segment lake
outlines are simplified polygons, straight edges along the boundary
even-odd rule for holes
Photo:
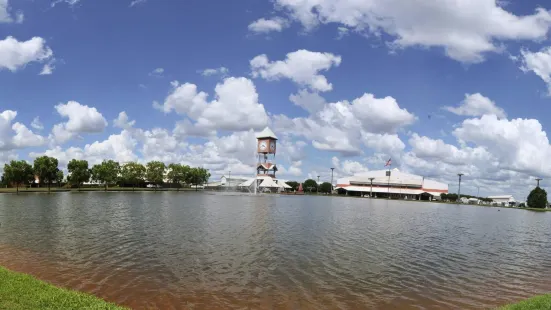
[[[162,192],[110,193],[95,192],[47,194],[0,195],[0,264],[14,270],[29,273],[60,286],[86,291],[108,300],[138,309],[463,309],[488,308],[551,290],[551,213],[540,213],[521,210],[339,197],[293,196],[245,196],[216,193],[182,193]]]

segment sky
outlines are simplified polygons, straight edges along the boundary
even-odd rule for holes
[[[0,166],[16,158],[31,161],[39,155],[55,156],[63,169],[72,158],[88,160],[92,166],[107,158],[122,162],[159,160],[168,163],[177,162],[209,169],[214,179],[226,174],[251,176],[254,170],[255,134],[268,125],[279,137],[276,159],[280,178],[299,181],[320,176],[320,181],[329,181],[334,167],[334,179],[381,168],[390,157],[395,168],[447,183],[451,192],[457,192],[457,174],[463,172],[462,193],[486,195],[511,194],[523,201],[540,176],[545,189],[551,180],[551,147],[547,133],[551,124],[551,43],[548,38],[551,27],[551,4],[545,1],[447,0],[242,0],[238,1],[188,0],[0,0]]]

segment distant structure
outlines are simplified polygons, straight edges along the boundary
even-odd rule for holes
[[[416,175],[404,173],[396,169],[392,169],[389,176],[389,170],[370,171],[366,173],[357,174],[353,176],[338,179],[336,188],[340,193],[344,192],[348,195],[398,199],[421,200],[439,200],[441,194],[448,194],[448,185]]]
[[[276,173],[278,170],[275,160],[278,138],[270,128],[266,127],[264,130],[256,135],[257,143],[257,149],[256,178],[252,178],[240,184],[239,187],[243,189],[249,189],[250,191],[251,186],[256,186],[259,191],[264,192],[280,192],[290,190],[292,187],[287,184],[282,180],[278,180],[276,177]]]
[[[492,199],[492,204],[507,206],[511,205],[515,205],[517,202],[513,196],[511,195],[500,195],[498,196],[490,196],[487,198]]]

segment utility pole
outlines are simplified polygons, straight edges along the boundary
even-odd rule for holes
[[[231,187],[231,170],[229,170],[228,185],[228,187]]]
[[[336,168],[330,168],[331,170],[331,194],[333,194],[333,177],[334,169]]]
[[[480,186],[477,186],[478,191],[477,192],[477,198],[481,197],[480,196],[479,194],[480,190]]]
[[[537,184],[538,189],[540,186],[540,181],[544,179],[538,178],[536,178]]]
[[[369,179],[371,183],[370,196],[370,198],[373,198],[372,191],[373,186],[373,182],[374,178],[372,177],[370,178]]]
[[[463,175],[464,175],[463,173],[459,173],[458,175],[459,179],[458,196],[458,200],[462,199],[461,198],[460,193],[461,195],[461,180]]]

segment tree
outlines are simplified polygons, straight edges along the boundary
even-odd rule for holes
[[[157,161],[152,161],[147,163],[146,171],[146,178],[147,180],[155,185],[155,192],[156,190],[158,185],[162,184],[164,180],[164,174],[166,167],[166,166],[163,162]]]
[[[294,181],[287,181],[289,182],[285,182],[290,186],[291,186],[293,191],[297,191],[298,189],[300,184],[298,182]]]
[[[68,164],[67,168],[69,173],[68,180],[71,184],[76,185],[80,191],[81,184],[90,180],[90,175],[91,175],[90,171],[88,167],[88,163],[86,160],[82,160],[72,159]]]
[[[91,175],[94,181],[103,183],[105,191],[107,191],[108,185],[116,183],[118,177],[121,169],[119,163],[115,161],[111,160],[105,160],[100,164],[92,166]]]
[[[332,187],[331,183],[327,182],[325,182],[321,184],[319,188],[319,191],[323,193],[331,193]]]
[[[314,190],[316,190],[317,192],[318,186],[318,185],[316,181],[312,179],[309,179],[304,182],[303,188],[306,189],[311,192]]]
[[[547,198],[547,192],[539,187],[537,187],[533,190],[532,190],[527,199],[527,203],[529,208],[538,208],[542,209],[546,208],[548,203]]]
[[[124,181],[129,183],[132,184],[134,190],[137,184],[141,182],[144,182],[145,172],[146,174],[146,168],[142,165],[138,163],[134,162],[129,162],[122,167],[121,172],[121,176]]]
[[[64,174],[62,170],[58,170],[56,174],[56,176],[55,180],[59,188],[60,186],[61,188],[62,181],[63,183],[64,175]]]
[[[50,192],[51,184],[56,178],[58,169],[58,160],[55,158],[46,156],[42,156],[35,159],[34,164],[34,174],[39,177],[39,186],[44,182],[48,184],[48,192]]]
[[[201,168],[191,168],[189,173],[187,177],[187,183],[194,184],[195,184],[196,188],[196,192],[198,186],[208,182],[208,178],[209,179],[211,175],[208,171],[207,169]]]
[[[16,192],[19,193],[19,186],[27,182],[32,178],[34,178],[33,167],[25,161],[21,160],[22,161],[16,161],[12,160],[9,164],[5,164],[4,169],[4,177],[7,184],[11,183],[16,185]]]
[[[178,184],[179,185],[183,182],[186,182],[191,169],[190,167],[186,165],[176,164],[170,164],[168,167],[169,171],[167,176],[170,181],[174,184]],[[180,187],[181,186],[178,186],[178,191]]]

